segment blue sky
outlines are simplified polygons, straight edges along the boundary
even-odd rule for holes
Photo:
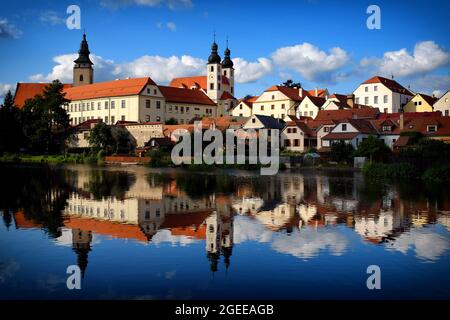
[[[301,82],[305,88],[326,87],[332,92],[349,93],[360,83],[376,74],[388,76],[392,73],[399,82],[417,91],[443,93],[450,88],[450,3],[446,1],[354,1],[299,0],[295,1],[173,0],[124,0],[50,1],[1,1],[0,9],[0,95],[8,88],[14,88],[16,82],[47,81],[57,77],[66,82],[70,80],[73,54],[78,50],[83,28],[85,27],[94,62],[96,81],[118,78],[150,75],[157,83],[166,84],[173,76],[188,76],[205,72],[204,64],[209,54],[214,30],[216,31],[221,56],[228,36],[237,74],[236,95],[259,94],[268,87],[290,78]],[[77,4],[81,9],[81,30],[69,30],[65,23],[67,6]],[[369,30],[366,25],[367,6],[377,4],[381,10],[381,30]]]

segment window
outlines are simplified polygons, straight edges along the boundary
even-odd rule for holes
[[[227,76],[227,72],[228,71],[224,70],[224,76]]]
[[[428,125],[427,127],[427,131],[430,132],[436,132],[437,130],[437,126],[435,125]]]
[[[313,111],[310,111],[309,115],[312,117],[314,113]]]
[[[283,109],[285,109],[285,104],[282,104],[281,107]]]
[[[150,94],[151,92],[150,88],[147,88],[147,94]]]
[[[272,95],[272,100],[276,99],[275,98],[275,95]]]
[[[121,121],[126,121],[126,119],[125,115],[122,115],[121,117]]]
[[[355,103],[358,104],[359,104],[359,98],[358,96],[355,100]]]
[[[308,104],[305,104],[305,108],[308,108]]]
[[[161,108],[161,101],[157,101],[156,104],[156,108],[159,109]]]
[[[369,103],[369,97],[365,97],[365,105],[368,105]]]
[[[186,113],[189,113],[190,109],[190,107],[186,107]]]
[[[330,130],[330,128],[328,127],[324,127],[324,132],[329,132]]]
[[[89,132],[85,132],[83,135],[84,139],[87,140],[89,136]]]
[[[271,105],[271,110],[274,110],[275,109],[275,105]]]
[[[218,83],[218,90],[221,90],[221,85],[222,84]]]
[[[150,115],[146,115],[146,122],[150,122]]]
[[[157,95],[157,91],[158,90],[154,89],[154,95]]]
[[[388,113],[388,108],[384,108],[384,113]]]
[[[294,147],[298,147],[300,145],[299,140],[300,139],[294,139]]]
[[[115,109],[115,101],[111,101],[111,109]]]
[[[365,87],[365,92],[368,92],[368,86]]]
[[[105,116],[105,123],[108,124],[108,116]]]
[[[114,124],[115,122],[115,116],[111,116],[111,124]]]
[[[445,116],[449,116],[449,110],[445,110]]]
[[[374,91],[378,91],[378,86],[374,86]]]
[[[387,125],[383,125],[382,127],[382,131],[391,131],[391,126]]]
[[[290,147],[290,140],[288,139],[287,138],[284,142],[285,147]]]
[[[127,101],[123,100],[121,102],[121,107],[124,108],[126,107],[126,102]]]
[[[285,114],[281,114],[281,118],[284,119],[285,119]]]
[[[182,113],[184,113],[184,108],[182,105],[180,108],[180,113],[184,114]]]
[[[238,115],[241,117],[243,117],[243,114],[241,113]]]
[[[347,124],[342,124],[342,131],[347,131]]]
[[[151,101],[150,100],[146,100],[146,108],[150,108]]]
[[[211,66],[210,69],[211,72],[214,72],[214,66]]]
[[[264,111],[264,105],[261,105],[261,111]]]
[[[256,119],[254,117],[252,120],[252,123],[256,123]]]
[[[384,95],[383,101],[384,103],[388,103],[388,95]]]
[[[105,101],[104,103],[105,109],[108,109],[108,101]]]
[[[214,90],[214,83],[210,83],[210,90]]]
[[[160,122],[161,121],[161,117],[159,116],[156,117],[156,122]]]
[[[82,74],[81,74],[79,78],[79,81],[82,82],[84,81],[84,78]]]
[[[101,110],[101,102],[98,102],[97,105],[97,109],[100,110]]]
[[[378,96],[374,96],[374,104],[378,104]]]
[[[297,128],[292,128],[292,133],[297,133]]]

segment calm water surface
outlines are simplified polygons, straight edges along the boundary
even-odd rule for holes
[[[47,167],[0,165],[0,172],[0,271],[0,299],[225,299],[333,299],[450,298],[450,193],[447,187],[418,183],[399,184],[367,181],[358,173],[329,172],[281,173],[274,177],[262,177],[253,173],[237,172],[213,173],[192,173],[175,170],[153,170],[141,167],[119,168],[93,168],[84,166]],[[82,290],[68,290],[66,286],[68,265],[78,265],[83,273]],[[381,290],[369,291],[366,286],[368,265],[378,265],[381,269]]]

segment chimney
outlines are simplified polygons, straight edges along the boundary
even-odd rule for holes
[[[347,95],[346,101],[347,105],[348,105],[352,108],[354,108],[354,96],[352,93],[351,95]]]
[[[301,86],[299,89],[299,96],[302,97],[303,97],[303,89]]]
[[[316,86],[315,91],[315,96],[318,97],[318,89]]]
[[[400,130],[403,130],[404,128],[404,113],[402,112],[400,112]]]

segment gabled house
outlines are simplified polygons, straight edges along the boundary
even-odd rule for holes
[[[432,112],[433,110],[433,106],[437,101],[438,99],[433,96],[429,96],[421,93],[417,93],[404,107],[404,112]]]
[[[265,129],[276,129],[281,130],[284,128],[285,124],[281,119],[277,119],[270,116],[261,115],[257,114],[254,114],[247,120],[243,126],[244,131],[245,130],[250,129],[256,130]]]
[[[314,131],[310,129],[306,123],[301,121],[291,121],[287,122],[285,127],[281,133],[281,145],[285,148],[290,151],[299,152],[303,152],[307,151],[311,147],[317,147],[317,142]]]
[[[442,97],[435,102],[433,107],[434,111],[439,111],[441,112],[443,116],[450,116],[450,91],[447,91]]]
[[[246,99],[245,98],[240,100],[236,106],[231,111],[231,115],[237,117],[250,117],[253,113],[253,104],[258,98],[257,96],[253,96]]]
[[[409,90],[405,88],[393,79],[389,79],[378,76],[376,76],[367,80],[360,85],[358,87],[353,93],[355,97],[355,104],[359,104],[371,106],[377,108],[385,113],[391,113],[398,112],[412,99],[413,95]]]
[[[341,141],[351,144],[356,149],[361,142],[367,138],[372,135],[377,136],[378,134],[376,130],[371,123],[371,122],[365,119],[350,119],[346,120],[342,120],[332,129],[330,133],[323,138],[323,147],[331,147],[335,143]]]
[[[306,116],[314,118],[318,115],[317,114],[322,108],[326,101],[326,99],[322,97],[308,96],[306,96],[300,103],[296,111],[296,116],[298,117],[303,116],[307,117]]]
[[[369,120],[378,132],[378,138],[384,142],[392,151],[396,142],[400,138],[400,134],[402,126],[401,122],[391,119],[378,119],[374,120]]]

